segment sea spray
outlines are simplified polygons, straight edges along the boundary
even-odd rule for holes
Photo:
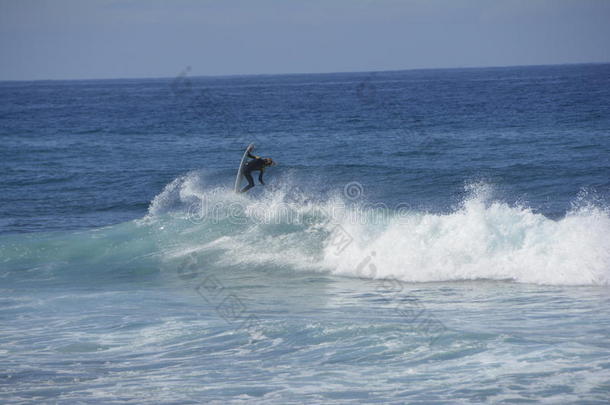
[[[287,270],[323,271],[351,277],[390,278],[413,282],[490,279],[542,284],[573,285],[607,285],[610,279],[610,248],[607,236],[610,231],[610,215],[597,203],[579,203],[562,218],[553,220],[523,205],[511,205],[493,198],[493,186],[485,183],[470,184],[466,188],[467,193],[462,203],[449,213],[436,213],[408,209],[408,201],[395,208],[368,201],[353,201],[338,194],[324,198],[313,194],[301,199],[288,198],[292,187],[288,184],[254,198],[234,194],[218,188],[204,192],[203,178],[191,174],[170,185],[151,205],[150,214],[158,212],[161,200],[179,226],[172,238],[175,243],[214,252],[215,265],[263,265],[271,263]],[[194,204],[203,208],[195,222],[185,208]],[[337,233],[350,242],[337,250]],[[374,250],[374,260],[363,267],[362,262]],[[189,235],[188,241],[179,239],[184,232]]]

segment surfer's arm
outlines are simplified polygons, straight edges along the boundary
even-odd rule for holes
[[[264,168],[262,168],[259,172],[259,177],[258,177],[260,184],[265,185],[264,180],[263,182],[263,178]]]
[[[252,154],[251,153],[249,150],[247,156],[252,159],[258,159],[261,158],[257,156]]]

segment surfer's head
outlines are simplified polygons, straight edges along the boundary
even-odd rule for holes
[[[264,160],[265,166],[274,166],[277,164],[270,158],[265,158]]]

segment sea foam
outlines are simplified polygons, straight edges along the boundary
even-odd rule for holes
[[[316,270],[344,276],[377,279],[391,278],[408,282],[423,282],[484,279],[555,285],[606,285],[610,283],[610,217],[607,210],[599,205],[580,201],[560,219],[551,219],[524,205],[511,205],[493,198],[493,186],[482,184],[469,185],[467,197],[452,212],[436,213],[353,200],[338,193],[332,197],[318,198],[287,183],[256,197],[237,195],[223,189],[206,190],[199,175],[191,174],[174,181],[151,204],[149,216],[170,212],[183,218],[179,233],[190,235],[184,242],[184,251],[216,252],[215,265],[269,265],[289,267],[294,270]],[[173,241],[179,243],[179,235],[174,235]]]

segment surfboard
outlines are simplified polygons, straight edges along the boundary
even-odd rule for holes
[[[247,154],[254,148],[254,144],[250,144],[245,151],[242,157],[235,181],[234,191],[238,193],[240,192],[241,184],[244,178],[243,173],[244,168],[247,162]]]

